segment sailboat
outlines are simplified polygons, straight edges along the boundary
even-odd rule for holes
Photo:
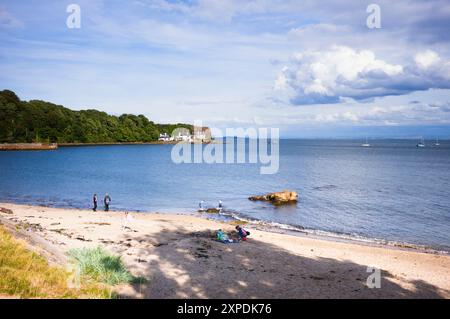
[[[370,147],[371,146],[368,142],[367,136],[366,139],[365,143],[361,144],[362,147]]]
[[[421,148],[425,147],[425,145],[423,137],[422,137],[419,143],[417,144],[416,145],[417,148]]]
[[[436,140],[435,146],[440,146],[440,144],[437,137]]]

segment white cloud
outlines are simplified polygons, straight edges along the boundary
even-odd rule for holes
[[[443,102],[441,101],[436,101],[438,102],[434,102],[427,104],[426,105],[434,110],[438,110],[443,112],[450,113],[450,101]]]
[[[430,66],[435,65],[439,63],[440,59],[439,55],[435,52],[431,50],[425,50],[427,51],[416,54],[414,59],[416,63],[420,68],[425,69],[429,68]]]
[[[275,82],[275,91],[280,91],[289,97],[291,103],[297,105],[337,103],[348,97],[357,100],[363,100],[376,97],[391,95],[400,95],[419,90],[426,90],[432,88],[450,88],[450,63],[442,60],[436,52],[429,50],[415,55],[415,64],[392,64],[380,59],[376,58],[375,53],[369,50],[357,51],[349,47],[341,46],[334,46],[330,49],[321,51],[307,51],[295,54],[290,64],[282,69]]]
[[[450,77],[450,32],[450,5],[447,0],[420,2],[379,0],[382,11],[382,30],[366,29],[366,4],[357,1],[239,0],[133,0],[133,5],[103,0],[79,0],[83,10],[83,28],[77,32],[66,31],[61,5],[49,0],[41,0],[46,5],[31,5],[17,1],[3,4],[10,14],[0,10],[0,28],[7,26],[8,30],[0,34],[1,44],[0,82],[6,87],[16,90],[22,98],[39,98],[78,108],[92,107],[118,114],[123,112],[142,113],[159,122],[190,122],[201,117],[207,125],[217,123],[223,125],[310,126],[354,125],[450,123],[450,90],[429,90],[429,88],[449,87]],[[11,28],[15,23],[12,14],[25,23],[23,28]],[[274,78],[277,96],[272,92]],[[413,98],[421,104],[408,103]],[[297,104],[310,104],[300,108]],[[423,95],[430,97],[425,102]]]

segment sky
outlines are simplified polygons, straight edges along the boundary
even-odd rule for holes
[[[0,89],[14,90],[22,100],[39,99],[63,105],[76,110],[94,108],[113,114],[131,113],[145,115],[155,122],[166,123],[202,121],[204,125],[221,129],[243,127],[278,127],[282,137],[412,137],[424,136],[450,138],[450,2],[446,0],[422,1],[372,1],[218,0],[126,0],[34,0],[12,1],[0,0]],[[72,13],[66,10],[71,3],[80,7],[80,28],[69,28],[66,21]],[[379,28],[369,28],[367,20],[373,21],[374,11],[367,9],[373,2],[379,9]]]

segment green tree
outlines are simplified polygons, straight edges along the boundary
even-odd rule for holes
[[[80,143],[127,142],[147,142],[156,141],[161,133],[170,133],[178,127],[183,127],[192,131],[191,125],[181,123],[175,124],[156,124],[143,115],[124,114],[120,116],[115,116],[93,109],[78,111],[74,111],[59,105],[39,100],[21,101],[13,91],[3,89],[0,93],[0,143],[37,142]]]

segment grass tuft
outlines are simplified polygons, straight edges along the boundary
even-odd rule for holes
[[[111,285],[115,285],[121,283],[134,283],[139,278],[135,278],[126,268],[120,256],[116,256],[112,255],[102,248],[100,246],[96,248],[86,248],[70,250],[68,254],[75,260],[81,277],[87,277],[99,282],[102,282]]]
[[[70,279],[71,274],[62,268],[49,265],[46,259],[31,251],[21,242],[12,237],[10,233],[2,226],[0,226],[0,295],[5,295],[20,298],[111,298],[111,289],[103,285],[96,283],[82,283],[76,288],[69,287]]]

